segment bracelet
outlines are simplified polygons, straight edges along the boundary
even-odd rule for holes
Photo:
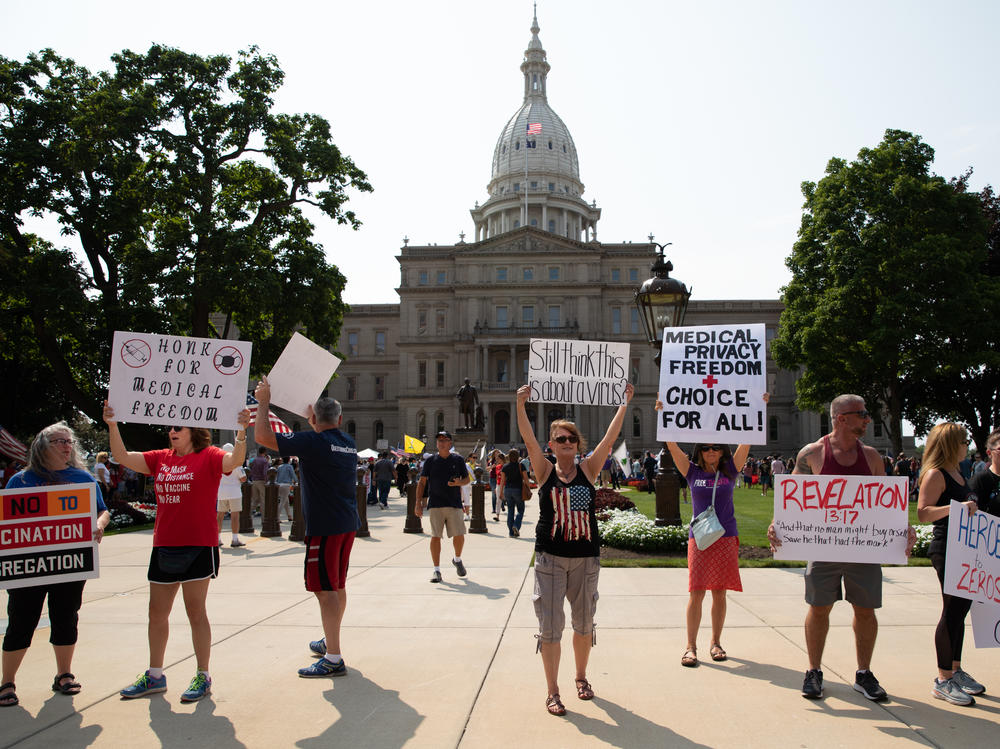
[[[245,434],[241,440],[239,437],[234,438],[237,443],[245,443],[246,441],[246,437]]]

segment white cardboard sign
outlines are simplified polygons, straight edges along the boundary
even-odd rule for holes
[[[724,325],[666,328],[663,335],[658,396],[664,405],[657,417],[657,440],[662,441],[691,442],[724,442],[750,444],[766,444],[766,405],[762,399],[766,389],[766,341],[764,323],[734,326]]]
[[[971,618],[976,648],[993,648],[1000,647],[1000,605],[974,602],[971,609]]]
[[[531,389],[530,402],[591,405],[616,407],[626,402],[627,369],[630,348],[628,343],[532,338],[529,344],[528,373],[528,385]]]
[[[315,404],[341,362],[335,355],[296,332],[286,345],[268,376],[271,392],[271,402],[300,415],[307,416],[308,407]]]
[[[1000,604],[1000,517],[979,510],[970,516],[964,504],[953,500],[950,506],[944,588],[944,593],[977,601]]]
[[[782,544],[774,553],[774,559],[892,564],[906,564],[906,550],[908,531],[908,482],[905,477],[887,476],[847,476],[780,474],[775,476],[774,511],[774,528]]]
[[[115,413],[115,419],[122,422],[201,427],[216,429],[237,429],[237,416],[246,406],[246,394],[252,346],[250,342],[225,339],[213,339],[116,331],[113,339],[108,400]]]

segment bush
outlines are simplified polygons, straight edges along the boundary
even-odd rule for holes
[[[634,510],[636,507],[634,503],[613,489],[602,488],[597,490],[594,505],[598,519],[607,518],[610,511],[615,509],[622,510]]]
[[[602,541],[607,546],[634,551],[668,553],[685,551],[687,547],[689,526],[656,526],[653,520],[634,510],[613,509],[606,513],[606,519],[598,518],[598,526]]]
[[[911,553],[911,557],[920,557],[924,558],[928,557],[929,548],[933,533],[933,525],[928,524],[926,525],[915,525],[914,528],[916,532],[917,539]]]
[[[111,516],[110,528],[117,529],[149,524],[155,520],[156,508],[155,504],[140,502],[128,502],[121,500],[112,500],[106,503]]]

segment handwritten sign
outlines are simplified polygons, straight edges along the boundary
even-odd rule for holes
[[[627,370],[630,344],[588,341],[551,339],[529,339],[528,384],[531,389],[529,401],[534,402],[607,406],[619,406],[626,401]]]
[[[246,405],[246,394],[252,346],[251,342],[115,331],[110,370],[109,402],[115,412],[115,418],[123,422],[230,429],[237,429],[237,416]]]
[[[774,554],[775,559],[893,564],[905,564],[908,529],[908,482],[905,477],[887,476],[851,476],[782,474],[775,476],[774,523],[781,545]]]
[[[314,405],[326,387],[341,361],[335,355],[296,332],[285,347],[268,376],[272,402],[302,416],[306,416],[308,407]]]
[[[1000,647],[1000,605],[974,602],[971,609],[971,618],[976,648],[993,648]]]
[[[950,506],[944,588],[946,594],[983,602],[1000,603],[1000,517],[979,510],[970,516],[964,504],[952,500]]]
[[[749,444],[766,444],[766,407],[762,399],[766,389],[765,350],[765,324],[738,326],[711,326],[668,328],[664,329],[658,398],[665,404],[657,421],[657,439],[661,441],[696,442],[718,441]]]
[[[92,539],[97,517],[95,484],[70,484],[40,487],[0,490],[0,589],[10,589],[42,584],[50,584],[97,578],[99,574],[97,543]]]

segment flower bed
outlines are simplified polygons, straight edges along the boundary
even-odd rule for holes
[[[146,502],[128,502],[121,500],[112,500],[108,505],[108,509],[111,514],[110,528],[115,529],[129,528],[135,526],[146,525],[155,521],[156,511],[156,505]]]
[[[604,544],[612,547],[644,552],[677,553],[685,551],[687,547],[689,526],[656,526],[654,521],[635,510],[612,509],[605,513],[605,519],[598,518],[599,531]]]
[[[634,510],[636,506],[632,501],[626,498],[621,494],[613,489],[601,488],[596,493],[594,507],[599,520],[607,517],[611,510],[617,509],[622,510]]]

